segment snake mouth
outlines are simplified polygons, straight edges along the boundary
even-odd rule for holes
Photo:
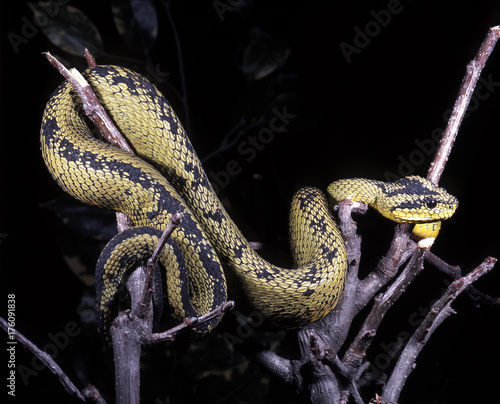
[[[406,213],[407,214],[398,215],[394,214],[398,220],[411,223],[417,223],[430,222],[449,219],[455,211],[451,209],[447,211],[443,210],[438,212],[434,212],[430,215],[413,215]]]
[[[437,221],[449,219],[453,215],[456,210],[458,203],[454,204],[446,205],[443,204],[432,209],[419,209],[421,210],[413,209],[395,209],[391,212],[395,219],[392,219],[398,222],[416,223],[420,223]]]
[[[406,216],[405,216],[397,218],[402,222],[411,223],[422,223],[431,222],[439,220],[441,220],[440,218],[426,217]]]

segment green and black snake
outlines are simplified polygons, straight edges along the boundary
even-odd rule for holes
[[[130,154],[94,137],[83,115],[81,102],[67,82],[62,83],[51,97],[44,112],[41,131],[41,147],[44,160],[53,177],[66,192],[84,203],[123,212],[128,215],[134,227],[114,237],[104,249],[96,268],[97,297],[103,333],[109,327],[113,299],[121,280],[128,269],[150,256],[161,232],[167,225],[172,214],[179,212],[183,215],[182,225],[175,230],[163,253],[161,261],[167,273],[165,277],[169,311],[175,320],[207,313],[225,301],[228,293],[239,304],[259,313],[269,325],[286,327],[303,325],[318,320],[332,310],[340,299],[345,284],[347,264],[346,250],[342,236],[330,211],[327,199],[320,189],[309,187],[298,190],[291,201],[289,229],[292,252],[297,268],[280,268],[268,262],[256,253],[229,216],[214,192],[189,139],[171,106],[154,85],[133,71],[118,66],[95,66],[82,73],[107,111],[136,154]],[[394,221],[403,222],[436,223],[451,216],[458,205],[456,198],[421,177],[414,176],[392,183],[360,179],[339,180],[328,187],[331,200],[351,199],[369,204]],[[201,334],[210,331],[218,323],[216,319],[199,325],[196,331]]]

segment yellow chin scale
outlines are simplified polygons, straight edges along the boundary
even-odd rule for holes
[[[418,241],[419,240],[429,238],[436,238],[441,228],[441,221],[435,221],[437,222],[418,223],[413,227],[411,236]]]

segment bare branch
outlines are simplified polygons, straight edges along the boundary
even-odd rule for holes
[[[87,63],[89,67],[96,67],[97,65],[95,58],[93,56],[87,48],[85,48],[84,53],[85,58]]]
[[[462,277],[462,272],[460,267],[451,265],[442,260],[442,259],[431,252],[428,252],[425,257],[425,259],[439,270],[447,275],[454,280],[456,280]],[[466,292],[473,302],[477,307],[483,304],[495,307],[500,307],[500,298],[496,298],[489,295],[477,289],[474,285],[470,285],[465,292]]]
[[[344,355],[343,362],[348,368],[349,374],[354,374],[361,365],[366,355],[367,350],[371,344],[379,326],[389,309],[396,301],[403,294],[418,275],[423,268],[424,255],[427,250],[417,249],[412,258],[401,274],[387,290],[382,294],[378,295],[375,299],[374,305],[371,311],[368,315],[358,334]]]
[[[185,329],[201,323],[205,322],[222,315],[233,309],[234,305],[234,301],[227,301],[222,304],[218,307],[212,311],[206,314],[199,317],[187,318],[180,324],[164,332],[153,334],[145,338],[144,343],[154,343],[164,341],[172,341],[179,332]]]
[[[11,335],[14,335],[16,340],[20,342],[25,347],[30,351],[57,377],[65,389],[70,395],[74,395],[84,402],[86,402],[87,395],[84,396],[49,354],[41,350],[20,332],[16,329],[14,329],[6,322],[4,318],[0,317],[0,327]],[[104,401],[95,387],[93,387],[93,393],[94,391],[93,399],[98,400],[98,399]]]
[[[397,362],[395,367],[384,389],[383,398],[389,402],[397,402],[398,398],[407,379],[414,367],[415,362],[418,355],[432,334],[436,329],[453,311],[450,306],[453,301],[470,285],[493,268],[496,262],[496,258],[489,257],[480,265],[469,274],[453,282],[447,289],[443,295],[433,306],[423,321],[411,337]]]
[[[79,72],[75,68],[68,70],[56,59],[50,53],[46,52],[45,55],[48,60],[68,81],[72,86],[82,101],[85,113],[107,141],[134,155],[133,151],[114,124],[110,117],[102,106],[92,88]]]
[[[104,139],[110,143],[134,155],[134,153],[101,104],[92,88],[79,72],[75,69],[69,70],[48,52],[43,53],[47,59],[72,86],[82,102],[85,113],[100,132]],[[124,213],[116,212],[117,227],[119,232],[127,229],[131,227],[131,223],[128,217]],[[87,49],[85,51],[85,57],[89,66],[96,67],[96,61]]]
[[[443,134],[437,151],[433,161],[430,166],[427,177],[433,184],[437,185],[443,172],[462,121],[466,112],[476,85],[482,71],[500,36],[500,26],[496,26],[489,29],[489,31],[474,59],[467,65],[467,70],[457,97],[447,126]]]
[[[154,269],[156,266],[160,257],[161,252],[173,231],[179,226],[182,219],[182,214],[176,213],[171,216],[170,221],[167,227],[160,238],[154,251],[146,266],[146,273],[141,304],[136,314],[139,317],[144,317],[148,309],[153,291],[152,286]]]
[[[360,282],[358,296],[358,304],[364,308],[377,292],[391,279],[396,275],[401,266],[415,250],[415,246],[409,243],[409,230],[410,226],[407,224],[398,224],[395,228],[395,233],[390,247],[386,255],[380,260],[376,270],[371,272],[367,277]]]

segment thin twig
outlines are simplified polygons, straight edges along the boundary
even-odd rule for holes
[[[443,295],[433,306],[423,321],[411,337],[398,360],[389,380],[384,388],[383,399],[389,402],[397,402],[398,398],[407,379],[414,367],[415,362],[418,355],[432,334],[436,329],[453,311],[450,306],[453,301],[470,285],[493,268],[496,262],[496,258],[489,257],[475,269],[467,275],[453,282],[447,289]]]
[[[18,330],[11,328],[4,318],[0,317],[0,327],[11,335],[14,335],[16,340],[33,353],[53,374],[57,376],[60,382],[68,393],[72,395],[76,395],[81,401],[86,402],[85,398],[79,390],[70,379],[53,359],[50,355],[40,349],[21,333]],[[98,393],[97,389],[93,388],[94,394]]]
[[[48,60],[68,81],[72,86],[82,101],[85,113],[107,141],[134,155],[133,151],[123,137],[99,101],[95,93],[89,84],[77,70],[73,68],[69,70],[48,52],[43,53]]]
[[[396,224],[394,236],[388,251],[379,262],[375,271],[371,271],[367,277],[360,282],[358,294],[357,298],[360,308],[365,307],[382,287],[396,275],[400,267],[411,255],[415,249],[409,242],[409,234],[410,226],[407,224]]]
[[[489,31],[474,59],[468,64],[466,74],[463,80],[450,117],[440,142],[439,147],[428,171],[427,177],[433,184],[437,185],[443,172],[462,121],[466,112],[476,85],[482,71],[500,36],[500,26],[496,26],[489,29]]]
[[[85,48],[84,53],[85,58],[87,63],[89,67],[96,67],[97,65],[95,58],[93,56],[87,48]]]
[[[146,339],[145,343],[155,343],[163,341],[172,341],[178,333],[185,329],[205,322],[222,315],[233,309],[234,305],[234,301],[229,300],[223,303],[218,307],[212,311],[206,314],[199,317],[186,318],[182,323],[166,331],[159,333],[153,334]]]
[[[101,104],[92,88],[89,84],[77,70],[73,68],[69,70],[48,52],[43,53],[48,60],[71,85],[81,100],[86,114],[94,125],[98,129],[105,140],[134,155],[134,153]],[[117,227],[119,232],[130,228],[130,219],[122,212],[116,212]],[[97,65],[95,60],[88,50],[85,48],[85,57],[87,62],[90,67],[94,67]]]
[[[497,261],[497,259],[492,257],[488,257],[475,269],[465,276],[455,281],[448,287],[446,292],[440,300],[434,304],[432,308],[415,332],[417,342],[421,343],[425,343],[435,329],[444,319],[442,315],[444,314],[443,310],[447,307],[469,286],[492,269]],[[452,312],[448,312],[444,317],[446,317]]]
[[[456,280],[462,277],[462,272],[460,267],[451,265],[447,263],[439,257],[429,251],[426,255],[425,259],[439,270],[447,275],[454,280]],[[466,294],[470,297],[474,304],[478,307],[482,304],[484,304],[495,307],[500,307],[500,298],[496,298],[489,295],[477,289],[474,285],[470,285],[466,290]]]
[[[423,268],[424,255],[426,251],[422,249],[418,249],[406,267],[391,286],[382,294],[378,295],[375,299],[374,305],[363,324],[358,334],[344,355],[343,362],[349,369],[350,373],[353,374],[361,364],[372,341],[375,336],[379,326],[389,309],[396,301],[407,289]]]
[[[146,274],[140,308],[136,313],[138,317],[143,317],[148,310],[148,307],[151,301],[152,287],[154,268],[156,267],[162,251],[167,241],[170,237],[173,231],[179,226],[182,219],[182,214],[176,213],[171,216],[170,221],[159,240],[155,249],[151,257],[147,262],[146,269]]]

